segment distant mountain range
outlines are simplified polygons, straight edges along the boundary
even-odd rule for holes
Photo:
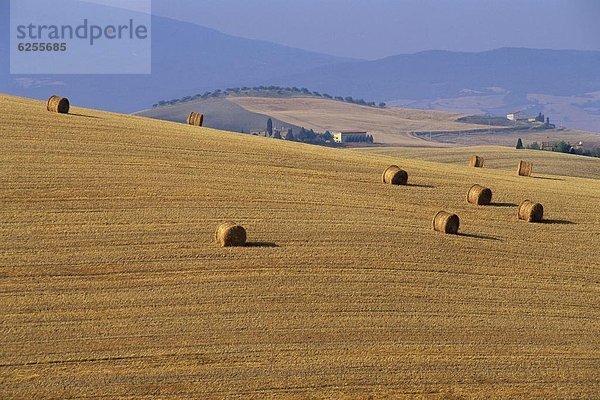
[[[282,83],[296,85],[300,84],[323,91],[347,91],[350,95],[381,98],[385,100],[402,99],[424,99],[440,97],[450,97],[481,90],[492,92],[502,89],[509,90],[516,99],[530,93],[542,93],[564,96],[575,95],[600,90],[600,52],[563,50],[541,50],[518,48],[503,48],[479,53],[469,53],[442,51],[428,51],[415,54],[394,56],[374,61],[359,61],[322,66],[312,70],[286,77]]]
[[[542,112],[551,117],[554,122],[581,129],[600,131],[600,52],[565,50],[543,50],[516,48],[504,48],[480,53],[468,53],[441,51],[430,51],[408,55],[400,55],[374,61],[357,61],[318,67],[310,71],[289,76],[276,83],[288,85],[304,85],[314,90],[340,93],[385,101],[389,104],[415,108],[444,110],[469,114],[501,114],[520,109],[533,115]]]
[[[152,16],[152,75],[37,75],[25,76],[9,74],[9,61],[8,2],[0,2],[0,32],[3,39],[0,43],[0,92],[42,99],[55,92],[70,98],[76,105],[122,112],[133,112],[150,106],[159,100],[165,100],[216,89],[265,82],[282,76],[301,73],[318,67],[350,60],[292,48],[266,42],[233,37],[205,27],[156,16]],[[114,13],[123,12],[115,8]]]
[[[0,41],[0,92],[43,99],[54,93],[69,97],[77,105],[122,112],[132,112],[147,108],[159,101],[196,95],[210,90],[244,86],[271,85],[306,87],[312,90],[415,108],[444,110],[470,114],[501,114],[508,111],[521,110],[535,114],[542,111],[556,123],[580,129],[600,131],[600,52],[564,50],[544,50],[507,48],[477,53],[434,51],[395,56],[373,61],[343,59],[266,42],[239,38],[197,25],[154,16],[152,22],[152,75],[143,76],[111,75],[89,76],[85,75],[9,76],[8,40]],[[0,21],[2,36],[8,38],[7,21]]]

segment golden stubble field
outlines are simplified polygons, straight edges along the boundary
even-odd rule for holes
[[[479,146],[492,145],[515,146],[519,137],[527,144],[534,142],[566,141],[575,144],[581,141],[588,147],[600,146],[600,134],[569,129],[561,129],[534,131],[528,130],[512,132],[490,133],[487,129],[506,129],[501,127],[455,122],[463,114],[393,107],[382,109],[362,106],[336,101],[314,98],[275,98],[253,97],[232,97],[228,100],[252,112],[267,115],[292,124],[323,132],[327,130],[365,130],[374,135],[376,142],[380,144],[416,148],[428,147]],[[416,136],[413,132],[431,132],[445,132],[432,135],[431,141],[426,134],[422,137]]]
[[[564,176],[516,177],[514,171],[485,169],[317,147],[76,108],[68,115],[49,114],[42,102],[2,96],[0,108],[0,398],[32,398],[595,398],[600,391],[600,276],[597,249],[600,244],[600,180]],[[223,249],[213,243],[214,227],[229,218],[246,226],[252,247]],[[441,209],[456,212],[462,218],[462,236],[447,236],[431,231],[431,217]],[[526,198],[544,203],[548,224],[529,224],[517,221],[515,204]],[[496,204],[487,208],[467,205],[464,198],[473,182],[492,187]],[[393,162],[410,171],[409,187],[386,187],[379,182],[382,170]]]
[[[520,160],[530,161],[534,164],[533,173],[562,175],[600,180],[600,159],[589,157],[571,155],[547,151],[527,150],[518,150],[511,148],[496,146],[471,146],[439,149],[415,148],[389,147],[363,148],[356,150],[372,154],[378,154],[393,157],[399,157],[453,164],[462,166],[466,165],[471,155],[478,155],[484,158],[486,168],[516,171]],[[593,183],[600,184],[599,180]]]
[[[232,97],[228,100],[250,111],[271,116],[288,123],[323,132],[327,130],[365,130],[375,135],[376,141],[392,145],[407,146],[443,147],[444,144],[426,141],[415,136],[411,132],[432,130],[437,131],[460,131],[486,128],[485,126],[454,122],[463,115],[436,111],[428,111],[412,109],[390,108],[382,109],[317,98],[297,98],[236,97]]]

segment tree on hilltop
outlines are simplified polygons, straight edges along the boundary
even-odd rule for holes
[[[517,144],[516,145],[516,149],[522,149],[524,148],[523,143],[521,138],[518,138]]]

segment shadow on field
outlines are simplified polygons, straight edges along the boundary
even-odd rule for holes
[[[480,235],[476,234],[458,233],[457,232],[457,236],[472,238],[478,239],[489,240],[499,241],[501,239],[492,236]]]
[[[540,222],[543,224],[554,224],[571,225],[575,225],[576,223],[567,220],[549,219],[544,219]]]
[[[431,185],[419,184],[407,183],[406,186],[412,187],[429,188],[434,188],[436,187]]]
[[[546,177],[536,176],[532,176],[532,178],[537,179],[549,180],[560,181],[565,181],[565,179],[555,178]]]
[[[270,242],[249,242],[247,243],[246,243],[245,247],[257,247],[270,248],[274,248],[279,247],[276,243]]]
[[[95,119],[99,119],[99,117],[95,116],[80,114],[70,113],[67,115],[78,117],[82,117]]]
[[[497,202],[493,203],[488,204],[493,207],[517,207],[518,205],[514,203],[502,203]]]

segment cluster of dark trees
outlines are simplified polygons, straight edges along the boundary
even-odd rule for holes
[[[579,155],[600,158],[600,146],[589,150],[581,148],[574,148],[569,142],[561,141],[554,144],[551,149],[548,149],[548,151]],[[517,142],[516,149],[524,149],[524,148],[532,150],[542,150],[541,144],[534,142],[524,147],[520,137]]]
[[[350,96],[345,97],[337,96],[333,96],[326,93],[322,93],[315,91],[311,91],[306,88],[271,86],[258,86],[252,87],[229,88],[223,91],[219,89],[214,91],[208,91],[202,94],[197,94],[193,96],[188,96],[178,99],[166,100],[162,100],[152,106],[154,108],[169,105],[174,105],[200,99],[206,99],[210,97],[218,97],[233,94],[239,94],[252,91],[258,92],[265,91],[278,94],[278,95],[293,94],[312,96],[318,97],[366,106],[384,108],[387,104],[383,102],[378,103],[371,101],[368,102],[363,99],[355,99]]]
[[[289,128],[285,134],[285,137],[282,137],[282,132],[273,129],[273,123],[271,117],[267,121],[266,133],[268,137],[271,137],[277,139],[283,139],[287,140],[319,145],[333,145],[333,137],[330,131],[325,131],[324,133],[316,132],[312,129],[308,130],[303,127],[296,133],[294,135],[292,128]]]
[[[294,141],[312,144],[323,145],[328,145],[332,143],[333,138],[330,132],[320,133],[316,132],[312,129],[308,130],[303,127],[294,135],[291,128],[287,132],[286,140],[290,141]]]
[[[294,136],[293,140],[305,143],[318,144],[324,144],[327,140],[331,140],[331,136],[330,132],[329,135],[316,133],[313,129],[308,130],[302,127],[298,133]]]
[[[201,99],[205,99],[211,97],[218,97],[224,94],[221,90],[217,90],[213,92],[206,92],[202,94],[197,94],[193,96],[188,96],[178,99],[166,100],[162,100],[152,106],[154,108],[160,107],[162,106],[173,105],[181,103],[185,103],[191,101]]]
[[[535,118],[536,122],[538,122],[545,123],[546,121],[544,114],[543,114],[540,112]],[[548,122],[549,124],[549,120],[548,118]]]

